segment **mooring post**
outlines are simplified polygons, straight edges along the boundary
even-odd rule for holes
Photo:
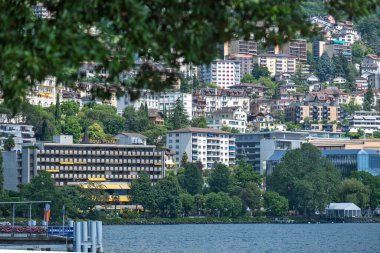
[[[97,235],[96,234],[97,230],[96,221],[90,221],[90,228],[91,244],[91,251],[92,253],[96,253],[97,249],[97,237],[96,239]]]
[[[14,232],[15,220],[15,204],[12,204],[12,238],[14,236]]]
[[[96,221],[97,237],[98,252],[101,253],[103,253],[102,238],[102,221]]]
[[[75,233],[75,237],[74,246],[75,252],[81,252],[82,232],[81,234],[82,228],[82,222],[78,221],[79,222],[75,222],[74,233]]]
[[[88,252],[88,223],[87,221],[83,221],[82,224],[82,252]]]
[[[32,218],[31,211],[31,204],[29,204],[29,226],[32,226],[32,219],[31,216]]]

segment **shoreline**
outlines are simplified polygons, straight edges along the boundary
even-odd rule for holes
[[[364,218],[354,219],[330,219],[332,220],[324,219],[292,218],[278,219],[273,219],[257,217],[253,218],[200,218],[160,218],[138,219],[119,219],[103,220],[103,225],[183,225],[192,224],[196,225],[211,224],[321,224],[344,223],[380,223],[380,219],[368,219]]]

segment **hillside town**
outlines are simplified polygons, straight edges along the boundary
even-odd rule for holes
[[[120,80],[127,84],[122,90],[110,90],[111,95],[103,98],[93,96],[93,91],[104,88],[109,72],[98,62],[82,62],[81,67],[73,72],[76,80],[69,85],[54,75],[37,82],[29,92],[16,114],[4,103],[0,105],[0,140],[2,155],[4,190],[22,194],[33,179],[48,172],[57,187],[77,186],[86,189],[101,186],[111,197],[106,200],[113,205],[98,207],[109,210],[160,209],[160,203],[154,208],[136,197],[137,181],[146,180],[159,191],[166,192],[160,182],[175,175],[195,206],[197,193],[206,196],[205,207],[188,207],[182,214],[210,213],[222,216],[224,207],[207,207],[216,193],[227,192],[217,197],[229,199],[235,206],[223,215],[233,215],[233,210],[244,207],[251,215],[261,211],[263,202],[283,196],[276,171],[282,171],[290,157],[298,152],[316,152],[320,157],[315,162],[323,167],[326,160],[338,174],[322,174],[330,180],[336,176],[339,180],[324,183],[358,183],[357,194],[364,194],[366,201],[342,191],[338,197],[326,198],[313,207],[302,205],[296,208],[288,195],[282,211],[274,214],[281,216],[288,213],[288,209],[298,209],[297,213],[313,213],[327,201],[353,202],[369,215],[380,213],[380,198],[364,182],[351,176],[363,172],[378,179],[380,172],[380,56],[363,39],[357,25],[350,21],[336,21],[333,16],[311,16],[309,22],[318,29],[318,37],[293,39],[279,45],[266,45],[265,41],[255,40],[255,33],[249,38],[234,38],[218,45],[218,53],[210,63],[198,65],[183,63],[179,66],[175,82],[159,91],[147,88],[137,89],[127,86],[139,77],[134,69],[120,73]],[[213,172],[225,170],[236,177],[240,190],[220,187],[213,181]],[[34,7],[35,15],[43,20],[52,17],[41,4]],[[238,170],[246,170],[255,186],[240,181]],[[135,60],[136,70],[147,62],[136,54]],[[149,63],[159,69],[172,70],[158,61]],[[194,176],[202,181],[194,183],[185,178]],[[171,209],[162,216],[176,216]],[[195,168],[195,176],[186,173]]]

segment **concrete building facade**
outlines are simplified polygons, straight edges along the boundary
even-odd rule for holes
[[[285,54],[261,54],[256,57],[254,57],[254,63],[256,63],[260,66],[262,67],[266,67],[268,69],[272,76],[278,75],[284,73],[295,73],[297,65],[297,62],[296,57]]]
[[[200,79],[201,83],[205,83],[206,84],[211,83],[215,84],[219,88],[225,89],[231,86],[238,85],[240,81],[241,76],[240,71],[241,70],[240,61],[232,60],[214,60],[208,65],[202,65],[200,68]]]
[[[138,178],[140,172],[148,172],[153,183],[163,177],[165,164],[163,151],[156,151],[155,146],[149,145],[124,145],[115,143],[113,144],[73,144],[72,136],[54,136],[54,142],[48,143],[38,143],[34,146],[25,147],[20,151],[12,151],[3,153],[5,158],[3,162],[6,181],[5,189],[16,190],[19,183],[29,183],[31,179],[41,171],[45,171],[50,172],[57,185],[73,185],[85,184],[91,182],[118,182],[130,184],[133,180]]]
[[[201,162],[204,168],[212,168],[215,162],[219,162],[229,166],[235,165],[235,137],[231,133],[215,129],[205,128],[198,128],[190,127],[167,132],[166,147],[174,151],[174,159],[178,165],[179,164],[185,152],[187,154],[189,162]]]

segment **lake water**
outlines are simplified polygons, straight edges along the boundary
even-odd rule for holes
[[[103,245],[106,253],[115,252],[261,252],[303,252],[344,252],[367,253],[380,252],[380,224],[347,224],[244,224],[202,225],[139,225],[103,226]]]

